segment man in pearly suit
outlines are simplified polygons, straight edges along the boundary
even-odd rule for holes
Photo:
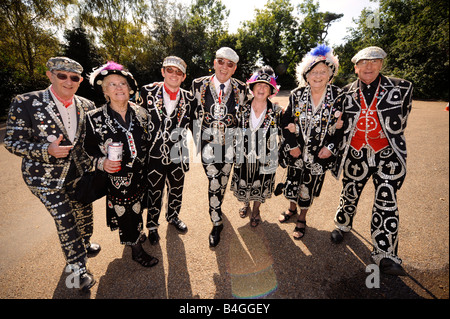
[[[232,77],[236,71],[239,57],[235,51],[227,47],[222,47],[216,53],[214,64],[215,74],[211,76],[205,76],[193,80],[191,91],[194,95],[197,103],[195,111],[194,139],[196,143],[197,151],[201,150],[202,161],[203,167],[209,182],[208,193],[210,218],[213,224],[213,228],[209,236],[209,246],[216,247],[220,241],[220,234],[223,228],[222,207],[223,200],[234,160],[233,137],[233,132],[237,124],[237,114],[247,100],[248,89],[246,84]]]
[[[73,199],[73,186],[76,179],[89,169],[91,163],[82,147],[85,134],[84,127],[85,113],[95,107],[93,102],[75,95],[82,80],[81,74],[83,69],[79,63],[66,57],[55,57],[48,60],[46,74],[51,82],[51,86],[44,90],[27,93],[18,96],[12,101],[7,121],[6,135],[4,141],[5,146],[10,152],[23,158],[22,163],[22,174],[25,182],[33,194],[39,198],[54,219],[63,252],[67,263],[79,278],[80,288],[84,291],[89,290],[95,283],[93,276],[87,272],[86,265],[88,255],[94,255],[99,252],[100,246],[90,241],[93,231],[93,217],[92,204],[84,205]]]
[[[336,165],[333,174],[338,178],[343,171],[343,188],[341,193],[340,202],[335,218],[336,229],[330,234],[333,242],[338,243],[342,241],[345,233],[351,230],[353,220],[361,193],[368,180],[372,177],[375,189],[375,197],[372,211],[371,233],[373,245],[372,259],[378,265],[383,273],[398,275],[404,274],[400,259],[397,254],[398,246],[398,235],[399,213],[397,203],[397,192],[403,184],[406,174],[406,143],[404,135],[408,116],[411,110],[413,85],[410,81],[384,76],[380,74],[386,54],[380,47],[368,47],[358,52],[352,59],[359,79],[343,88],[343,94],[338,97],[336,103],[342,105],[344,125],[343,130],[343,139],[340,145]]]
[[[179,217],[181,208],[185,174],[189,169],[189,153],[186,135],[192,128],[193,112],[195,103],[193,95],[180,87],[186,76],[187,65],[181,58],[174,56],[169,56],[164,59],[161,71],[164,81],[143,86],[141,90],[142,100],[140,105],[148,110],[151,118],[149,129],[149,133],[151,137],[148,166],[148,203],[147,226],[149,230],[149,240],[152,245],[157,244],[160,238],[158,233],[159,219],[162,207],[162,200],[165,188],[167,185],[167,209],[165,217],[168,223],[172,225],[179,231],[183,233],[187,231],[187,226]]]

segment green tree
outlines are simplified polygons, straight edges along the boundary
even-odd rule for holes
[[[246,58],[248,68],[261,64],[272,66],[278,75],[282,76],[286,73],[290,50],[290,43],[295,42],[295,34],[298,24],[292,13],[294,9],[289,0],[269,0],[263,9],[256,9],[256,16],[254,20],[244,22],[242,27],[239,31],[239,48]]]
[[[212,68],[215,51],[222,45],[229,42],[229,36],[227,30],[227,20],[229,12],[220,0],[196,0],[189,6],[184,6],[175,2],[167,2],[163,0],[151,0],[151,14],[152,26],[149,32],[150,37],[147,38],[147,45],[151,47],[151,52],[148,53],[146,58],[147,64],[155,65],[154,72],[159,80],[161,77],[159,70],[161,66],[162,59],[169,55],[175,55],[181,57],[187,64],[187,78],[182,85],[186,88],[190,88],[191,79],[208,74]]]
[[[416,0],[418,1],[382,1],[381,7],[392,19],[403,18],[404,24],[399,26],[396,36],[389,49],[389,60],[387,66],[387,71],[396,76],[410,80],[415,84],[415,97],[426,99],[442,99],[448,101],[449,95],[449,2],[444,0],[432,1]],[[400,3],[409,8],[408,16],[402,17],[405,10],[398,12],[396,6]]]
[[[53,56],[59,50],[59,41],[55,35],[57,28],[63,25],[66,16],[65,5],[72,2],[65,0],[34,0],[30,1],[20,0],[1,0],[0,5],[0,58],[0,77],[2,81],[2,89],[0,95],[0,117],[4,117],[9,107],[10,102],[14,95],[25,92],[43,88],[48,85],[48,80],[45,74],[45,64],[49,57]]]
[[[149,49],[146,54],[146,58],[149,63],[157,74],[158,78],[161,78],[160,69],[162,65],[162,61],[166,56],[173,55],[179,56],[189,63],[188,57],[191,45],[188,41],[189,33],[187,27],[187,22],[189,18],[189,8],[182,5],[174,1],[154,0],[150,0],[150,15],[152,23],[149,29],[146,41]]]
[[[354,67],[349,61],[356,52],[364,47],[374,45],[382,47],[386,51],[387,56],[382,73],[406,79],[414,83],[414,98],[425,99],[441,99],[448,100],[449,74],[449,2],[444,0],[433,1],[419,0],[380,0],[379,11],[375,12],[368,10],[363,10],[357,22],[357,27],[352,29],[347,39],[347,43],[336,50],[339,54],[342,67],[337,80],[353,78]],[[374,18],[378,19],[377,23],[371,23]]]
[[[319,5],[311,0],[307,0],[297,7],[299,17],[293,15],[294,8],[289,0],[269,0],[263,9],[256,9],[256,19],[244,22],[243,27],[238,30],[238,47],[243,57],[243,66],[248,75],[255,66],[263,64],[272,66],[279,77],[278,82],[283,88],[288,89],[295,87],[295,66],[311,48],[324,41],[330,24],[343,15],[327,12],[323,13],[318,11]]]
[[[222,41],[228,37],[228,25],[227,21],[230,12],[220,0],[197,0],[190,6],[189,17],[186,26],[187,36],[186,41],[183,43],[184,47],[190,55],[190,60],[188,63],[192,69],[193,77],[203,76],[209,73],[213,66],[213,61],[215,57],[215,52],[225,43]]]
[[[81,18],[86,27],[88,26],[92,27],[95,34],[106,51],[107,58],[112,59],[116,62],[126,64],[127,56],[139,42],[141,33],[137,31],[145,26],[148,19],[148,6],[145,0],[91,0],[89,1],[80,2],[81,14]]]
[[[77,92],[78,95],[85,97],[91,100],[95,101],[97,97],[92,87],[89,83],[89,75],[95,67],[97,67],[105,62],[104,60],[93,43],[93,38],[88,36],[85,29],[82,27],[77,27],[71,30],[66,30],[64,37],[68,44],[62,44],[61,47],[62,48],[61,55],[71,58],[78,62],[82,65],[84,70],[82,74],[84,78]]]
[[[58,0],[36,0],[32,1],[14,0],[4,0],[0,2],[0,15],[3,17],[0,23],[1,29],[0,48],[2,52],[8,52],[8,57],[6,62],[13,66],[17,71],[24,73],[29,79],[33,80],[42,75],[42,67],[50,56],[58,50],[58,40],[52,32],[50,27],[63,25],[65,15],[65,5],[71,1]]]

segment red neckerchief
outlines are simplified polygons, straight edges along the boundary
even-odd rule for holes
[[[50,87],[51,91],[58,101],[59,101],[63,104],[65,108],[68,108],[73,102],[73,96],[71,99],[67,100],[65,100],[58,96],[54,90],[52,86]]]
[[[166,86],[164,83],[164,88],[167,94],[168,93],[170,97],[170,100],[175,100],[177,99],[177,95],[179,91],[179,89],[175,92],[170,91]]]

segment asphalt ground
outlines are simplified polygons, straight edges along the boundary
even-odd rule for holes
[[[31,194],[21,176],[21,159],[0,146],[0,299],[7,299],[192,299],[210,300],[215,299],[239,300],[253,298],[267,300],[323,299],[449,299],[449,114],[445,109],[447,102],[414,101],[406,132],[408,151],[408,171],[405,183],[397,195],[400,214],[399,254],[408,276],[398,277],[383,275],[377,276],[376,269],[371,268],[370,214],[375,190],[370,180],[363,192],[353,230],[340,245],[331,244],[330,233],[334,228],[333,220],[339,200],[341,184],[328,173],[321,194],[308,213],[306,234],[302,241],[294,240],[292,236],[296,218],[291,218],[285,225],[278,222],[278,215],[288,207],[288,201],[281,195],[270,198],[261,207],[262,223],[256,228],[250,228],[249,218],[241,219],[237,213],[241,205],[228,188],[223,205],[224,225],[220,244],[214,249],[209,248],[208,237],[212,227],[208,214],[207,179],[200,163],[193,163],[186,177],[181,218],[189,228],[187,234],[180,234],[161,217],[159,232],[161,239],[158,245],[152,247],[147,241],[143,247],[161,261],[155,268],[145,268],[131,260],[130,248],[119,245],[119,237],[106,226],[105,198],[94,202],[94,234],[92,240],[101,244],[102,250],[98,256],[89,259],[88,267],[98,281],[88,294],[72,288],[70,279],[65,271],[64,259],[52,218],[38,199]],[[286,107],[289,92],[281,92],[274,100]],[[286,172],[279,167],[276,178],[278,182],[283,180]],[[0,140],[3,142],[4,128],[4,124],[0,128]]]

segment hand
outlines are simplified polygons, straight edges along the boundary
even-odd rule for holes
[[[329,158],[332,154],[330,150],[328,148],[324,147],[319,151],[318,157],[321,159],[325,159]]]
[[[337,122],[336,123],[336,129],[341,129],[343,127],[344,121],[340,118],[342,118],[342,113],[339,117]]]
[[[289,124],[284,128],[287,129],[292,133],[295,133],[296,131],[296,127],[294,123],[291,123]]]
[[[72,146],[60,146],[60,144],[63,138],[63,134],[60,134],[58,138],[49,145],[48,149],[48,153],[52,156],[56,158],[66,158],[69,154],[70,150],[74,147]]]
[[[112,161],[106,158],[103,164],[103,169],[108,173],[115,173],[121,170],[121,161]]]
[[[301,155],[301,151],[300,148],[296,147],[298,148],[292,149],[290,151],[290,155],[295,158],[297,158]]]

